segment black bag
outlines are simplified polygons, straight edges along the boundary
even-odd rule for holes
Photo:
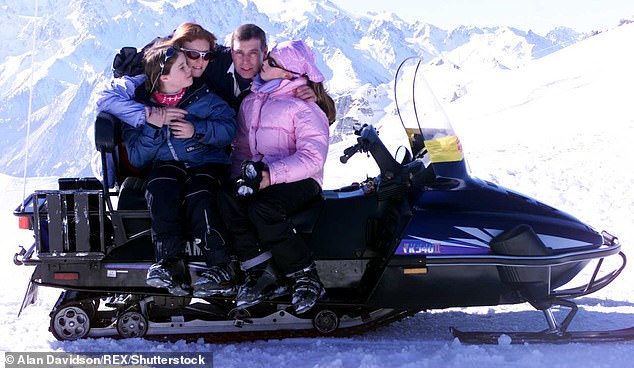
[[[123,76],[136,76],[144,73],[143,58],[145,50],[152,46],[159,38],[158,37],[146,45],[138,52],[136,47],[125,47],[121,48],[118,54],[114,58],[112,68],[114,77],[119,78]]]
[[[114,77],[119,78],[123,76],[135,76],[143,73],[144,70],[142,62],[143,58],[143,51],[139,52],[135,47],[123,47],[117,55],[115,55],[112,68]]]

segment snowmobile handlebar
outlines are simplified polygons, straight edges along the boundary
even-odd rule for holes
[[[393,175],[401,172],[402,165],[396,161],[379,138],[376,128],[371,125],[365,124],[361,126],[358,125],[354,127],[356,135],[359,135],[356,144],[345,149],[342,156],[340,157],[340,161],[345,164],[352,156],[358,152],[369,152],[373,157],[383,174],[389,172]]]
[[[342,156],[340,158],[340,162],[345,164],[353,155],[360,151],[367,152],[373,144],[378,141],[378,134],[376,130],[373,126],[366,124],[361,125],[355,124],[353,128],[354,130],[354,134],[360,136],[357,139],[357,144],[356,144],[345,149]]]
[[[344,164],[355,154],[361,150],[361,145],[362,144],[358,143],[354,145],[345,149],[342,156],[340,156],[340,162]]]

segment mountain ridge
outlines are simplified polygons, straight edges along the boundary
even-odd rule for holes
[[[91,130],[95,115],[94,104],[96,93],[111,76],[111,59],[122,46],[141,46],[158,35],[168,34],[175,26],[184,21],[196,21],[214,32],[222,43],[228,44],[230,32],[240,24],[250,22],[258,24],[267,31],[270,44],[287,39],[303,39],[315,49],[318,63],[328,80],[327,86],[337,101],[340,122],[363,119],[374,123],[384,115],[383,109],[387,103],[370,102],[363,96],[373,96],[370,100],[388,96],[389,84],[400,61],[411,56],[421,56],[430,63],[443,58],[462,69],[517,68],[534,59],[559,50],[558,39],[577,40],[585,36],[572,30],[562,30],[547,37],[505,27],[481,28],[465,26],[448,31],[421,21],[409,23],[392,14],[381,13],[374,16],[352,14],[325,0],[304,0],[296,3],[295,12],[277,13],[264,7],[262,0],[234,0],[201,2],[186,0],[167,0],[152,3],[140,0],[115,0],[105,3],[80,0],[58,3],[51,0],[39,3],[34,61],[35,69],[31,72],[32,31],[34,26],[33,1],[16,4],[0,0],[0,16],[7,20],[6,32],[0,39],[11,46],[0,50],[0,124],[5,133],[0,139],[2,173],[13,175],[23,175],[30,86],[33,80],[31,135],[28,143],[29,157],[38,157],[37,161],[29,162],[28,176],[69,175],[90,175],[90,159],[93,149]],[[539,45],[547,45],[549,53],[536,56],[530,52]],[[461,58],[468,52],[473,55],[466,61]]]

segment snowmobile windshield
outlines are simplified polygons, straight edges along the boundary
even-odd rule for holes
[[[444,110],[433,93],[423,75],[421,58],[408,58],[400,65],[395,78],[394,91],[396,104],[399,116],[407,134],[414,158],[421,155],[423,148],[427,148],[427,153],[432,163],[455,162],[463,160],[463,154],[459,140],[454,131]]]

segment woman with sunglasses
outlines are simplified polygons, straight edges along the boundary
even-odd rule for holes
[[[105,110],[117,116],[139,112],[139,107],[144,115],[144,124],[134,127],[125,123],[122,128],[123,137],[131,163],[138,168],[152,165],[147,184],[146,197],[150,211],[152,236],[157,262],[149,268],[146,281],[148,285],[167,289],[171,294],[181,296],[190,294],[189,277],[183,261],[186,243],[186,234],[193,233],[194,243],[200,246],[206,256],[208,269],[194,285],[194,293],[204,296],[216,294],[228,294],[235,290],[223,233],[222,223],[217,212],[217,191],[221,183],[227,176],[229,156],[225,147],[234,139],[236,132],[235,112],[224,101],[212,93],[204,84],[194,85],[193,72],[181,47],[166,39],[155,42],[144,54],[144,91],[133,96],[125,95],[126,88],[104,90],[102,101]],[[134,98],[138,104],[131,106],[123,106],[118,102],[123,98]],[[182,114],[170,113],[170,109],[183,110]]]
[[[170,38],[173,45],[185,54],[187,63],[190,68],[193,81],[193,88],[197,89],[203,86],[206,78],[201,78],[208,66],[212,55],[216,47],[216,36],[198,24],[186,22],[178,26]],[[147,99],[146,92],[143,86],[145,78],[143,75],[126,78],[115,78],[102,90],[100,98],[97,102],[97,111],[108,111],[115,108],[127,112],[117,117],[127,124],[134,126],[145,124],[145,112],[135,95],[140,95],[143,99]],[[168,120],[179,119],[183,118],[187,112],[183,109],[168,106],[163,108]],[[111,90],[117,90],[117,94],[113,96]],[[155,41],[144,48],[150,48]]]
[[[236,299],[238,308],[245,308],[282,293],[284,281],[280,273],[292,281],[292,303],[297,313],[303,313],[312,308],[325,291],[317,273],[310,250],[293,226],[289,216],[320,195],[329,140],[328,116],[334,116],[335,109],[322,84],[324,77],[317,68],[312,50],[303,41],[288,41],[276,45],[267,56],[259,74],[251,87],[252,91],[242,102],[238,116],[238,133],[233,145],[232,162],[232,174],[239,179],[236,184],[236,194],[220,193],[221,213],[233,238],[234,249],[247,275],[245,283],[239,288]],[[299,86],[308,86],[313,89],[317,98],[317,103],[305,101],[296,97],[294,91]]]

